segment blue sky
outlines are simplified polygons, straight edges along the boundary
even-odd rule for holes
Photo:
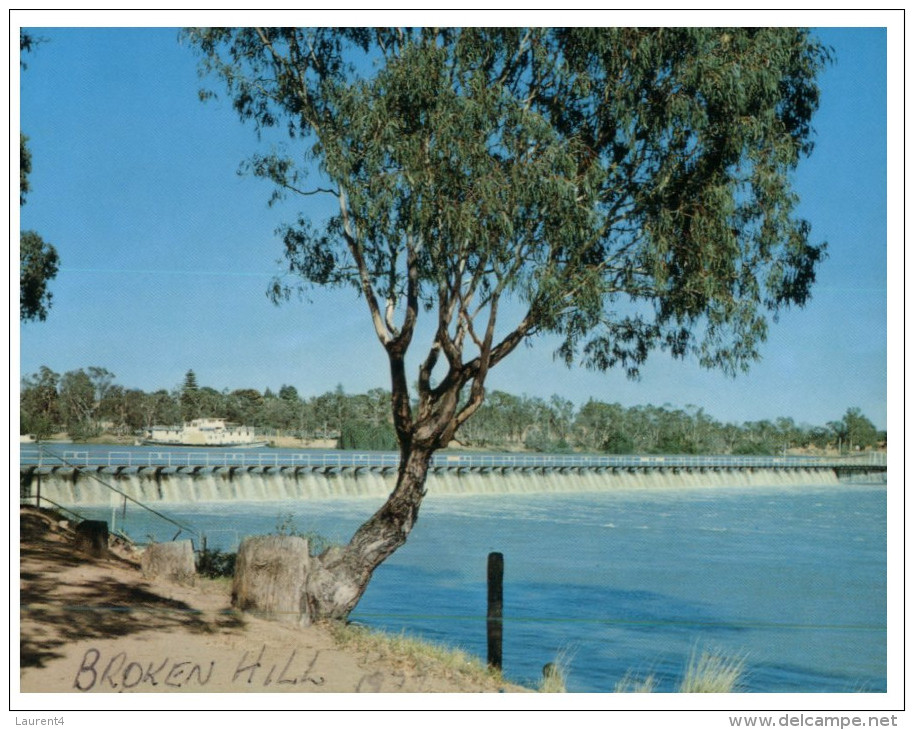
[[[28,67],[20,75],[20,125],[29,137],[33,160],[32,191],[21,211],[21,229],[34,229],[57,248],[63,264],[52,286],[54,301],[47,321],[19,326],[19,373],[29,375],[45,365],[60,373],[94,365],[108,368],[122,386],[151,390],[176,387],[191,368],[201,384],[219,389],[296,387],[305,398],[341,386],[350,394],[388,385],[385,359],[361,302],[350,292],[315,292],[311,303],[270,304],[265,294],[271,275],[280,269],[281,244],[273,231],[294,212],[291,206],[268,208],[269,184],[236,174],[240,163],[259,147],[252,128],[240,123],[226,101],[199,102],[196,57],[171,28],[45,28],[27,25],[46,41],[25,58]],[[815,151],[796,173],[802,215],[812,223],[812,240],[829,242],[829,257],[822,266],[810,304],[783,314],[763,348],[763,361],[735,379],[657,354],[636,383],[619,373],[597,374],[556,364],[548,340],[519,351],[490,374],[489,388],[547,398],[555,393],[581,404],[591,397],[628,406],[646,403],[699,406],[718,420],[738,422],[788,416],[813,426],[839,419],[849,406],[858,406],[880,429],[887,426],[887,136],[886,30],[878,28],[822,28],[816,33],[835,50],[836,62],[823,72]]]

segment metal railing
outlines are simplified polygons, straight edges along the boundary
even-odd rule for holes
[[[88,463],[88,452],[65,451],[61,452],[56,452],[44,447],[37,447],[33,449],[20,450],[20,465],[28,465],[28,457],[36,459],[35,463],[38,467],[45,465],[75,468],[82,468],[96,465]],[[103,479],[98,474],[90,473],[89,477],[93,479],[111,492],[123,499],[123,508],[125,513],[128,501],[159,519],[172,525],[179,529],[172,539],[174,540],[183,533],[198,536],[198,531],[189,524],[171,517],[156,509],[150,507],[121,489],[109,483]],[[43,500],[57,505],[37,491],[34,497],[38,505]],[[111,457],[116,453],[122,454],[130,452],[106,452]],[[31,494],[25,498],[28,502],[33,498]]]
[[[147,468],[152,467],[176,468],[180,467],[345,468],[396,468],[399,464],[399,455],[395,453],[369,453],[351,452],[329,453],[278,452],[146,451],[107,451],[28,449],[20,450],[20,466],[59,466],[64,463],[76,468],[103,467]],[[673,468],[821,468],[852,466],[886,466],[886,454],[877,452],[837,457],[771,456],[691,456],[679,455],[617,456],[516,454],[463,454],[439,453],[432,458],[432,467],[439,468]]]

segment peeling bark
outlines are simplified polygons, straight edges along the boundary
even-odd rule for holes
[[[357,530],[347,546],[331,548],[313,562],[304,587],[304,608],[307,622],[329,619],[345,620],[361,598],[375,569],[398,548],[404,544],[418,518],[419,508],[425,493],[425,480],[433,449],[413,449],[401,463],[396,486],[385,504]]]

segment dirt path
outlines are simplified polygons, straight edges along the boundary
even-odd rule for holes
[[[434,661],[408,661],[384,650],[340,648],[325,627],[298,628],[240,614],[231,609],[229,584],[198,579],[194,587],[145,580],[134,557],[124,550],[105,559],[90,558],[73,550],[73,531],[31,508],[20,513],[20,691],[89,693],[150,692],[492,692],[518,690],[493,678],[479,677]]]

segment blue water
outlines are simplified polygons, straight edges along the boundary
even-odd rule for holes
[[[886,486],[842,485],[739,489],[624,490],[575,495],[501,495],[427,498],[409,542],[378,569],[352,620],[387,630],[408,633],[462,648],[485,659],[486,559],[491,550],[505,554],[504,669],[508,678],[532,686],[538,681],[543,665],[565,655],[569,691],[608,692],[626,675],[653,676],[658,691],[674,690],[692,653],[707,649],[746,660],[742,689],[752,692],[886,692]],[[163,505],[161,510],[206,532],[209,546],[232,550],[243,536],[273,532],[290,516],[297,531],[316,531],[341,542],[381,504],[377,498],[354,498],[291,502]],[[154,528],[130,508],[126,517],[118,510],[114,520],[136,538],[171,539],[170,527]],[[111,521],[110,508],[90,511]]]

